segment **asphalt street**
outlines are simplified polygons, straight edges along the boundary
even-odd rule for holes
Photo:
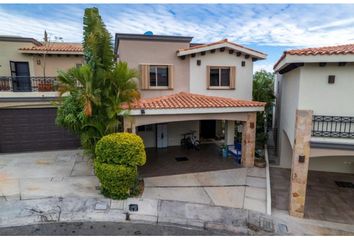
[[[0,228],[0,235],[3,236],[65,236],[69,235],[76,236],[134,236],[138,235],[147,236],[164,236],[168,235],[173,236],[205,236],[209,235],[216,236],[235,235],[235,233],[207,230],[196,228],[188,228],[177,226],[169,226],[153,224],[127,223],[105,222],[78,222],[74,223],[50,223],[12,227]]]

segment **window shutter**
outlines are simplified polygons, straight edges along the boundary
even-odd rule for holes
[[[174,74],[175,76],[174,70],[174,66],[172,65],[168,65],[168,87],[169,89],[173,89],[174,85]]]
[[[206,73],[207,73],[206,80],[206,84],[208,90],[210,86],[210,66],[207,66],[207,70]]]
[[[232,67],[230,67],[230,87],[231,89],[235,89],[236,79],[236,67],[234,66]]]
[[[149,76],[150,78],[149,71],[149,65],[143,64],[140,65],[141,69],[141,89],[148,89],[149,87]]]

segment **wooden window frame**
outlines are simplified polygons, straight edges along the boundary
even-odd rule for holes
[[[141,89],[144,90],[171,90],[173,89],[174,79],[174,66],[171,64],[140,64],[141,68]],[[156,69],[159,67],[167,67],[168,81],[168,86],[151,86],[150,83],[150,68],[151,66],[156,67]]]
[[[210,65],[212,66],[207,66],[207,89],[210,90],[233,90],[235,89],[236,79],[236,67],[234,66],[220,66]],[[217,68],[219,69],[219,86],[211,86],[210,83],[210,75],[211,69],[214,69]],[[229,86],[221,86],[221,69],[229,69]]]

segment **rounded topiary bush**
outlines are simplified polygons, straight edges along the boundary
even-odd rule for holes
[[[144,165],[146,161],[146,157],[145,148],[143,141],[138,135],[130,133],[114,133],[106,136],[100,139],[96,145],[95,154],[96,152],[96,161],[103,163],[116,164],[128,166],[140,166]]]
[[[103,163],[101,162],[95,161],[94,166],[96,176],[99,178],[101,185],[101,191],[104,196],[109,197],[115,199],[125,199],[130,196],[133,189],[136,188],[137,182],[137,167],[119,165]]]

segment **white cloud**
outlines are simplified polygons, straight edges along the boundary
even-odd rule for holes
[[[26,37],[32,37],[42,41],[44,30],[47,30],[48,34],[53,37],[55,36],[62,37],[66,41],[81,41],[82,37],[82,25],[81,21],[76,21],[75,17],[69,17],[68,13],[62,14],[57,15],[56,19],[50,18],[45,19],[38,16],[36,17],[23,15],[12,12],[7,11],[0,7],[0,35],[12,35]]]
[[[253,72],[259,71],[261,70],[265,70],[269,72],[273,72],[273,64],[265,64],[261,62],[258,63],[257,61],[254,65]]]
[[[354,19],[351,14],[354,10],[354,5],[258,5],[164,5],[102,5],[101,13],[106,24],[113,36],[115,32],[142,33],[149,30],[157,34],[194,36],[194,42],[207,42],[219,40],[225,38],[244,44],[252,44],[276,46],[302,47],[339,44],[343,43],[354,42]],[[78,5],[67,5],[55,11],[43,12],[43,16],[32,16],[29,9],[26,14],[18,11],[8,11],[0,7],[0,34],[28,36],[41,39],[45,28],[52,35],[63,37],[65,41],[82,41],[82,21],[83,9]]]

